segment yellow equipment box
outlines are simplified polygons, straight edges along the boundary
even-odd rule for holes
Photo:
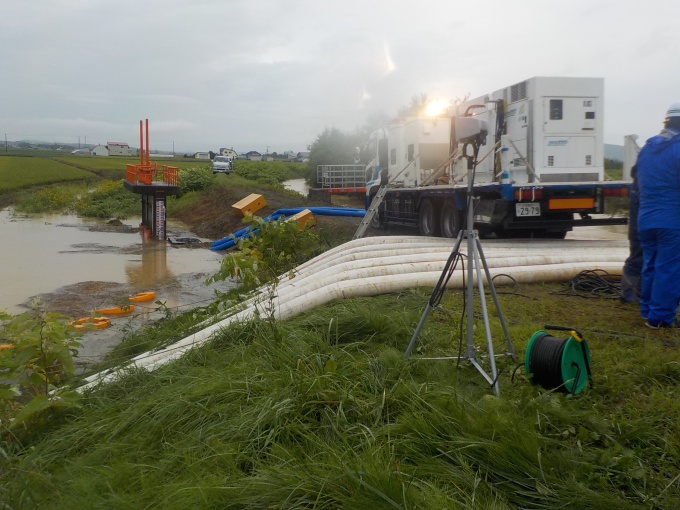
[[[298,213],[286,219],[286,221],[297,221],[299,225],[299,229],[303,229],[308,224],[312,226],[316,225],[316,221],[312,212],[308,209],[304,209]]]
[[[265,198],[261,195],[257,194],[251,194],[246,197],[238,202],[231,206],[241,212],[242,216],[251,215],[258,211],[267,205]]]

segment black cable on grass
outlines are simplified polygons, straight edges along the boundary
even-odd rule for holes
[[[499,294],[510,295],[514,296],[523,297],[534,300],[538,301],[538,298],[518,293],[518,289],[519,287],[516,279],[507,274],[501,273],[492,277],[492,283],[494,283],[497,278],[504,277],[508,279],[513,283],[511,291],[499,291],[497,286],[494,285],[497,295]],[[485,292],[487,295],[491,294],[490,290]]]
[[[607,271],[595,269],[596,270],[585,270],[577,274],[569,283],[569,288],[561,291],[550,293],[560,295],[570,295],[585,298],[593,298],[620,299],[621,295],[620,285],[621,277],[610,275]]]

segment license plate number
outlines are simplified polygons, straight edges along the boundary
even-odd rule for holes
[[[516,211],[516,217],[524,217],[541,216],[541,210],[540,203],[515,203]]]

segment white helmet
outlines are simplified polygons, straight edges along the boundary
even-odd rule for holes
[[[669,107],[666,114],[666,118],[675,117],[680,117],[680,102],[676,102],[669,106]]]

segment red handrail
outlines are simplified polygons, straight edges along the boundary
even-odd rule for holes
[[[156,162],[148,164],[126,164],[126,180],[131,183],[149,185],[155,182],[174,186],[178,186],[178,178],[179,168],[165,165],[159,168]]]

